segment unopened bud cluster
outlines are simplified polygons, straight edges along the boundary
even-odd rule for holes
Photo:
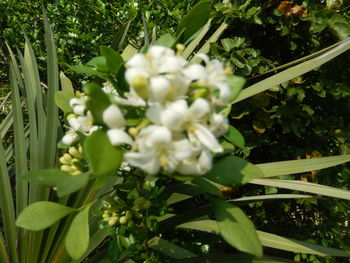
[[[115,227],[119,225],[125,225],[129,227],[134,227],[132,226],[140,227],[144,227],[143,220],[144,216],[143,212],[151,207],[151,202],[143,197],[138,197],[140,198],[135,199],[131,208],[123,207],[117,204],[116,204],[114,200],[111,201],[112,204],[108,203],[108,204],[102,215],[103,221],[110,227]]]
[[[59,159],[60,165],[61,163],[60,169],[65,172],[69,173],[73,175],[77,175],[82,173],[81,168],[79,164],[83,157],[82,153],[82,149],[81,145],[77,145],[76,147],[72,146],[68,148],[68,152],[64,153]]]

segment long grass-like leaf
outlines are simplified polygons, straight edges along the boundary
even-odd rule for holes
[[[45,32],[45,37],[47,49],[47,75],[48,83],[47,100],[46,107],[47,117],[44,142],[45,148],[44,150],[45,154],[43,160],[43,168],[53,168],[55,165],[56,155],[57,133],[58,126],[59,122],[58,117],[58,109],[55,102],[55,94],[59,89],[59,78],[58,65],[55,45],[52,31],[46,16],[44,12]]]
[[[18,256],[16,248],[16,237],[15,214],[14,203],[13,201],[10,181],[5,158],[5,151],[2,144],[2,142],[0,139],[0,194],[1,192],[0,204],[2,219],[3,224],[8,247],[11,260],[14,263],[18,263]]]
[[[350,155],[338,155],[340,156],[321,157],[323,158],[307,159],[276,162],[258,164],[255,165],[262,170],[266,177],[270,177],[277,176],[294,174],[312,171],[314,170],[318,170],[335,166],[345,163],[350,161]]]
[[[0,232],[0,262],[5,263],[10,263],[7,252],[3,238]]]
[[[210,255],[191,258],[173,261],[170,263],[204,263],[202,262],[209,263],[287,263],[296,262],[294,261],[281,259],[268,257],[257,258],[253,258],[253,257],[248,255],[226,254],[220,254],[216,255]]]
[[[221,34],[225,31],[228,26],[224,21],[220,26],[213,34],[205,43],[200,49],[198,52],[199,53],[203,53],[205,54],[209,52],[211,43],[215,43],[219,38]],[[198,63],[202,60],[201,59],[195,56],[189,61],[192,63]]]
[[[243,90],[240,94],[232,103],[233,104],[267,90],[283,83],[306,73],[315,69],[336,57],[348,50],[350,47],[350,39],[346,39],[338,44],[338,45],[325,53],[319,56],[292,67],[272,76],[249,87]]]
[[[8,131],[11,127],[13,123],[13,110],[10,111],[10,112],[2,122],[1,121],[0,128],[0,138],[5,138],[6,135]]]
[[[248,183],[269,186],[293,190],[306,192],[321,195],[337,198],[348,200],[350,200],[350,191],[322,185],[318,184],[301,181],[293,180],[288,180],[268,179],[254,179]]]
[[[148,246],[153,249],[158,251],[170,257],[177,259],[181,259],[194,257],[197,255],[176,245],[170,242],[159,237],[154,237],[148,241]]]
[[[211,19],[207,22],[207,23],[202,29],[196,38],[192,41],[191,42],[185,49],[182,54],[182,58],[183,56],[186,60],[189,57],[202,40],[209,30],[210,29]]]
[[[296,253],[303,253],[319,255],[323,256],[350,257],[350,252],[338,249],[324,247],[322,246],[287,238],[272,234],[260,231],[257,231],[258,236],[263,246],[282,250],[289,251]],[[201,231],[217,234],[219,234],[219,230],[216,221],[212,220],[196,220],[191,222],[185,223],[178,226],[179,228],[183,228]]]

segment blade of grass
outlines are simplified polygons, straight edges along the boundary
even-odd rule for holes
[[[186,59],[189,57],[202,40],[209,30],[210,29],[211,19],[207,21],[207,23],[202,29],[199,35],[192,41],[191,42],[185,49],[182,54],[182,57]]]
[[[337,198],[348,200],[350,200],[350,191],[322,185],[318,184],[300,181],[294,180],[288,180],[268,179],[254,179],[248,183],[269,186],[293,190],[306,192],[321,195]]]
[[[0,262],[5,263],[10,263],[6,249],[3,238],[0,232]]]
[[[23,116],[21,103],[17,80],[15,76],[13,65],[14,64],[10,63],[10,75],[11,91],[12,103],[14,111],[14,137],[15,163],[16,191],[16,216],[18,216],[23,209],[27,206],[28,198],[28,183],[17,179],[28,170],[27,164],[26,151],[26,138],[24,125],[23,120]],[[20,228],[18,230],[18,244],[20,260],[23,263],[25,259],[25,230]]]
[[[5,157],[5,153],[1,139],[0,142],[0,190],[1,196],[0,201],[1,215],[8,247],[11,260],[12,263],[18,263],[18,256],[16,248],[16,235],[15,216],[15,212],[13,200],[12,196],[11,185],[9,178]]]
[[[345,163],[350,161],[350,155],[338,155],[340,156],[321,157],[323,158],[307,159],[275,162],[259,164],[254,165],[262,170],[266,177],[272,177],[277,176],[294,174],[312,171],[314,170],[318,170],[335,166]]]
[[[149,247],[162,253],[172,258],[177,259],[183,259],[187,258],[196,257],[196,254],[195,254],[176,245],[168,241],[156,236],[151,239],[147,243]]]
[[[323,54],[319,56],[304,62],[292,67],[272,76],[249,87],[243,90],[240,94],[231,104],[233,104],[267,90],[306,73],[315,69],[343,53],[350,48],[350,39],[346,39],[345,41],[341,42],[335,47]]]
[[[11,127],[13,123],[13,108],[10,112],[1,123],[0,126],[0,138],[5,138],[6,135],[8,131]]]
[[[330,248],[305,242],[287,238],[272,234],[257,230],[258,236],[263,246],[282,250],[289,251],[296,253],[303,253],[319,255],[324,256],[333,256],[348,257],[350,256],[350,252],[338,249]],[[197,220],[179,225],[178,227],[181,228],[196,230],[215,234],[219,234],[219,230],[216,221],[212,220]]]
[[[55,166],[56,156],[57,132],[59,122],[58,117],[58,109],[55,102],[55,94],[59,89],[59,78],[58,65],[56,53],[56,49],[54,41],[53,34],[45,13],[44,12],[45,33],[45,37],[47,49],[47,71],[48,87],[46,108],[47,116],[45,137],[43,141],[45,146],[44,150],[45,154],[43,160],[43,168],[52,168]]]
[[[210,43],[215,43],[219,38],[221,34],[225,31],[228,26],[224,21],[220,26],[214,33],[205,43],[200,49],[197,53],[201,53],[205,54],[209,52],[210,48]],[[192,63],[198,63],[202,60],[201,59],[195,56],[189,61]]]

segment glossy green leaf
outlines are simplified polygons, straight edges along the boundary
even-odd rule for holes
[[[245,160],[241,158],[234,156],[229,156],[215,162],[211,171],[204,176],[220,184],[225,185],[231,185],[244,184],[256,178],[260,178],[264,177],[263,172],[257,167]]]
[[[245,78],[233,75],[232,75],[228,77],[227,81],[231,91],[231,100],[233,100],[237,98],[244,86],[246,82]]]
[[[80,211],[74,218],[70,226],[65,239],[65,245],[68,252],[71,257],[76,260],[83,256],[88,248],[89,244],[89,216],[90,206],[87,207]]]
[[[106,58],[103,56],[99,56],[92,58],[86,65],[93,67],[94,67],[98,70],[104,72],[108,72],[108,69],[106,63]]]
[[[71,99],[75,97],[73,92],[68,91],[57,91],[55,95],[55,100],[56,104],[62,111],[66,113],[71,112],[72,112],[72,108],[71,108],[69,103]]]
[[[105,57],[106,61],[107,68],[111,73],[115,74],[117,73],[119,68],[123,63],[124,62],[122,57],[114,50],[105,46],[101,46],[100,48],[101,54]]]
[[[61,88],[62,91],[66,91],[74,94],[74,89],[71,81],[61,70],[60,74],[60,78]]]
[[[225,240],[231,245],[237,249],[244,252],[260,257],[262,256],[262,247],[257,235],[254,225],[248,217],[244,213],[240,208],[224,201],[219,199],[210,198],[213,208],[218,226],[220,233]]]
[[[45,201],[41,201],[33,204],[25,208],[19,216],[16,221],[16,225],[20,227],[24,228],[28,230],[36,231],[44,229],[52,225],[60,219],[75,211],[75,209],[57,203]]]
[[[257,164],[256,165],[265,175],[265,177],[270,177],[277,176],[294,174],[308,172],[310,171],[323,169],[339,165],[350,161],[350,155],[337,155],[339,156],[334,156],[318,158],[286,161]]]
[[[294,190],[300,191],[332,197],[341,199],[350,200],[350,191],[322,185],[307,182],[296,180],[287,180],[267,179],[255,179],[249,182],[252,184],[263,185]]]
[[[153,249],[158,251],[172,258],[179,259],[189,258],[194,257],[197,255],[176,245],[170,242],[159,237],[154,237],[148,241],[148,246]]]
[[[91,111],[95,121],[99,124],[103,124],[103,111],[110,105],[110,101],[107,95],[103,92],[102,87],[95,83],[90,82],[84,86],[84,89],[87,94],[90,98],[87,99],[86,104],[86,108]]]
[[[230,125],[228,128],[228,130],[224,135],[225,139],[226,139],[233,144],[241,148],[244,148],[245,146],[245,140],[241,133],[234,127]]]
[[[105,132],[101,130],[98,130],[93,133],[87,137],[84,143],[84,152],[90,163],[93,175],[100,176],[109,174],[117,171],[122,161],[122,150],[111,145],[111,144]]]
[[[177,29],[176,34],[179,35],[182,31],[183,33],[180,39],[180,42],[184,43],[201,28],[206,24],[209,18],[210,10],[210,1],[202,1],[196,5],[189,13],[184,16],[179,25]]]
[[[222,187],[222,185],[216,183],[205,177],[199,177],[192,180],[192,184],[193,183],[203,190],[203,192],[209,193],[216,196],[222,197],[223,195],[221,191],[220,192],[220,187]]]
[[[80,189],[87,184],[89,178],[89,174],[85,173],[74,175],[69,174],[58,169],[49,169],[45,170],[30,171],[24,174],[20,177],[20,180],[26,181],[37,184],[41,184],[52,187],[55,187],[58,197],[62,197],[72,193]]]
[[[175,43],[175,39],[174,38],[171,34],[167,33],[167,34],[162,35],[156,40],[154,44],[157,45],[159,45],[171,48]]]

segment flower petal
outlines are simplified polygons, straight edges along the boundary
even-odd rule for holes
[[[165,77],[161,76],[157,76],[150,79],[150,86],[151,98],[155,101],[163,101],[167,96],[169,92],[170,88],[170,84],[168,80]]]
[[[124,156],[129,164],[130,164],[141,169],[150,174],[155,174],[159,171],[160,167],[160,164],[154,152],[129,152],[124,155]]]
[[[123,144],[127,144],[131,145],[133,142],[132,138],[124,131],[120,129],[114,128],[116,129],[110,129],[107,131],[107,135],[110,141],[113,146],[118,146]]]
[[[174,155],[177,160],[181,160],[180,161],[190,157],[192,154],[192,146],[190,142],[186,139],[182,139],[184,140],[175,141],[174,144],[174,149],[175,151]]]
[[[119,107],[113,104],[112,104],[104,110],[103,115],[103,120],[109,128],[120,128],[124,126],[125,124],[125,120],[122,113],[119,108]]]
[[[213,152],[217,153],[218,152],[222,152],[223,150],[221,146],[218,142],[216,138],[210,130],[204,126],[200,124],[196,124],[194,133],[195,135],[201,143]]]
[[[209,103],[204,99],[202,98],[198,98],[193,102],[189,108],[189,111],[190,115],[194,117],[193,119],[197,119],[197,120],[201,118],[206,114],[209,113],[210,109]]]
[[[207,77],[207,73],[205,69],[202,65],[198,64],[192,64],[187,67],[182,71],[184,75],[188,78],[192,80],[195,80],[205,78]]]

